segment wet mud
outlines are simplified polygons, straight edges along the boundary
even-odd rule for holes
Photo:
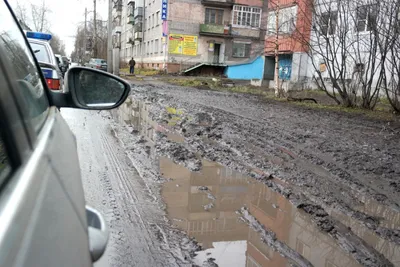
[[[126,104],[113,114],[114,119],[126,126],[132,136],[137,136],[138,142],[132,145],[133,151],[138,146],[148,151],[142,156],[151,158],[153,165],[147,170],[159,176],[160,181],[166,181],[161,188],[162,196],[170,222],[196,240],[202,249],[193,260],[199,266],[226,266],[223,261],[229,262],[230,256],[225,260],[217,257],[219,249],[225,248],[228,256],[238,250],[246,265],[255,260],[254,266],[269,266],[252,258],[247,257],[251,247],[248,239],[238,235],[242,226],[248,237],[251,230],[261,244],[255,251],[273,251],[262,254],[267,258],[281,257],[286,263],[296,266],[400,266],[400,225],[398,185],[400,170],[399,129],[392,125],[337,113],[310,110],[274,102],[266,103],[251,96],[214,92],[169,86],[141,85],[134,88],[132,96]],[[262,194],[260,188],[279,199],[283,204],[272,201],[264,205],[286,219],[286,229],[281,222],[276,229],[272,221],[258,215],[259,209],[252,209],[252,197]],[[298,239],[296,233],[291,237],[279,237],[278,231],[291,233],[298,216],[303,220],[302,229],[310,228],[310,232],[324,241],[327,251],[318,253],[314,243],[309,241],[293,245],[290,238]],[[233,202],[227,210],[221,210],[218,202],[226,198],[214,189],[224,187],[224,179],[245,181],[247,187],[240,184],[230,195]],[[218,231],[221,214],[228,217],[232,228],[229,232]],[[210,230],[210,241],[190,230],[191,225]],[[209,169],[218,169],[220,173],[203,175]],[[165,197],[166,190],[170,190],[169,197]],[[322,260],[321,255],[328,256]],[[287,266],[278,264],[270,266]]]

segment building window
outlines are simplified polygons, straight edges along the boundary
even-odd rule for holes
[[[223,19],[223,10],[221,9],[216,9],[206,8],[205,11],[205,23],[208,24],[215,24],[222,25]]]
[[[148,30],[150,30],[151,24],[151,16],[149,16],[148,19]]]
[[[235,5],[233,8],[232,17],[232,26],[250,27],[260,28],[261,18],[261,8],[244,6]]]
[[[154,48],[153,43],[155,41],[151,40],[150,47],[150,54],[154,54],[153,53]]]
[[[246,58],[250,57],[251,43],[233,42],[233,52],[232,56],[235,57],[242,58]]]
[[[152,15],[152,28],[154,28],[155,24],[154,12]]]
[[[161,19],[160,15],[160,11],[157,11],[156,14],[156,24],[157,26],[160,25],[160,19]]]
[[[364,5],[366,6],[361,6],[357,8],[357,32],[364,32],[371,31],[376,24],[377,20],[376,7],[372,5]]]
[[[335,34],[336,30],[337,22],[337,18],[338,14],[337,11],[332,11],[334,12],[327,12],[322,14],[321,19],[320,25],[321,33],[324,36],[330,36]]]
[[[279,11],[279,20],[278,29],[279,33],[291,33],[295,30],[296,26],[297,14],[297,6],[291,6],[293,7],[284,8]],[[276,34],[276,11],[272,11],[268,13],[268,34]]]
[[[155,39],[154,44],[154,53],[158,53],[159,45],[159,40],[157,39]]]

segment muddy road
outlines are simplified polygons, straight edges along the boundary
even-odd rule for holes
[[[284,266],[289,263],[295,266],[400,266],[400,193],[400,128],[395,125],[346,114],[314,110],[272,101],[261,100],[253,96],[194,89],[167,85],[153,81],[133,84],[133,92],[126,104],[106,118],[116,125],[114,129],[117,139],[121,140],[134,166],[145,176],[158,177],[162,201],[169,223],[197,240],[202,249],[193,260],[195,264],[207,266],[234,266],[227,264],[235,253],[243,256],[240,261],[257,266],[268,266],[255,256],[250,255],[252,248],[264,257],[277,260],[272,266]]]
[[[110,237],[108,246],[105,254],[95,266],[101,267],[116,266],[191,266],[190,256],[188,252],[194,250],[193,244],[180,231],[171,228],[167,222],[158,193],[159,182],[157,177],[150,172],[140,176],[125,152],[125,148],[116,137],[109,119],[103,118],[102,114],[94,111],[82,111],[70,109],[63,109],[62,114],[77,138],[84,190],[87,203],[97,209],[104,215],[110,230]]]

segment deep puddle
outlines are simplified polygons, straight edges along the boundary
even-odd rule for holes
[[[248,267],[265,266],[288,266],[293,262],[289,254],[281,254],[261,240],[260,235],[241,220],[237,211],[244,207],[267,229],[275,233],[278,240],[284,243],[293,251],[297,251],[314,266],[335,267],[345,267],[360,266],[353,257],[340,248],[337,242],[327,234],[321,232],[304,212],[295,208],[282,196],[276,193],[263,184],[234,171],[223,167],[216,163],[203,160],[203,166],[201,172],[191,172],[183,166],[174,163],[166,158],[160,158],[158,164],[162,175],[170,180],[163,185],[162,195],[167,207],[167,212],[173,224],[184,231],[190,236],[195,238],[202,246],[203,250],[198,252],[195,260],[196,264],[201,266],[206,259],[214,258],[216,263],[220,266],[244,266]],[[158,131],[166,134],[168,139],[177,143],[184,143],[184,138],[170,129],[177,119],[173,116],[168,125],[160,125],[150,119],[149,112],[149,105],[139,101],[134,101],[125,103],[119,110],[119,119],[129,124],[145,138],[151,158],[157,161],[158,157],[154,154],[155,135]],[[382,238],[356,220],[342,214],[335,210],[326,211],[350,229],[358,236],[391,261],[394,266],[400,266],[400,247],[393,243]],[[400,223],[400,216],[398,212],[375,201],[358,196],[362,203],[356,209],[367,214],[382,218],[380,226],[392,229],[399,229]],[[205,138],[204,142],[214,142]],[[177,113],[176,109],[170,112]]]
[[[220,266],[288,266],[290,261],[282,256],[272,248],[263,243],[258,233],[253,230],[245,223],[241,221],[236,211],[246,206],[252,216],[253,216],[268,229],[276,234],[277,239],[285,243],[292,249],[298,252],[315,266],[344,267],[360,266],[353,258],[343,252],[332,238],[316,229],[307,215],[293,207],[284,197],[272,191],[263,184],[213,162],[203,161],[203,167],[201,172],[191,172],[184,167],[176,164],[166,158],[160,158],[160,170],[164,177],[172,179],[163,185],[162,195],[167,207],[167,212],[174,225],[183,230],[190,236],[195,238],[201,244],[203,251],[198,252],[194,262],[200,266],[209,258],[214,258],[216,263]]]

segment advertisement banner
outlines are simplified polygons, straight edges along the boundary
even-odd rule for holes
[[[194,35],[173,34],[169,34],[169,41],[168,52],[171,54],[176,54],[192,56],[196,56],[197,54],[198,40],[198,36]]]

